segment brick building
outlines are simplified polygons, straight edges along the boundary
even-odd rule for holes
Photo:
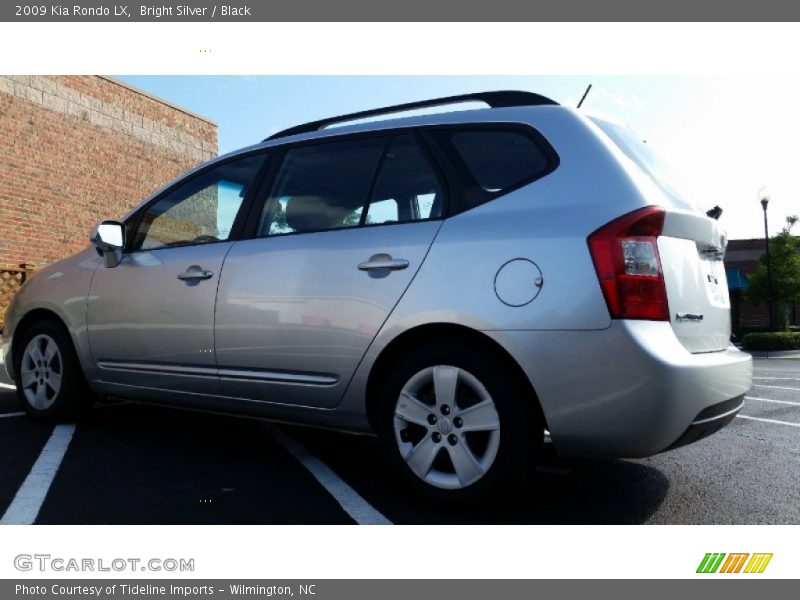
[[[766,330],[769,326],[769,315],[766,303],[755,305],[745,300],[741,293],[747,286],[747,276],[758,267],[760,258],[765,252],[765,242],[763,238],[755,239],[732,240],[728,243],[725,259],[725,266],[731,302],[731,315],[733,332],[738,335],[744,332],[752,330]],[[795,306],[790,308],[789,319],[789,324],[797,324],[800,319],[800,310]]]
[[[20,263],[35,268],[71,254],[86,246],[91,228],[103,218],[119,218],[149,194],[187,169],[217,154],[217,127],[215,123],[108,77],[92,76],[0,76],[0,324],[5,306],[23,274],[18,272]]]

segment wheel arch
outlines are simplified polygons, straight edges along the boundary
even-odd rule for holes
[[[546,420],[534,387],[519,364],[503,346],[493,339],[480,331],[461,325],[446,323],[432,323],[418,326],[403,332],[385,346],[373,364],[369,374],[366,386],[366,412],[370,426],[374,431],[379,394],[380,383],[399,357],[419,346],[445,341],[457,341],[476,348],[476,350],[488,353],[506,367],[524,395],[526,413],[530,424],[538,422],[546,424]]]

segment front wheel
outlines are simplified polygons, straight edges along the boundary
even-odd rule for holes
[[[470,499],[490,493],[524,476],[537,440],[541,440],[543,427],[523,403],[532,401],[502,362],[462,345],[449,344],[421,349],[405,360],[391,373],[384,387],[376,423],[380,439],[390,459],[411,484],[424,493],[440,498]]]
[[[87,386],[71,340],[66,331],[59,324],[49,321],[42,321],[33,325],[24,332],[20,340],[20,352],[16,353],[15,360],[16,386],[18,400],[27,414],[38,420],[55,422],[75,419],[89,403],[91,394]]]

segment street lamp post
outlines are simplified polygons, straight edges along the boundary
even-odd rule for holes
[[[770,254],[768,228],[767,210],[769,199],[768,197],[763,197],[760,201],[763,209],[764,217],[765,242],[766,254],[766,259],[768,286],[768,302],[769,324],[769,331],[775,331],[775,315],[773,293],[773,285]]]

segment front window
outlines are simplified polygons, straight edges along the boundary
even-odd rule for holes
[[[248,190],[265,159],[264,154],[229,161],[214,167],[176,187],[146,209],[134,234],[131,250],[153,250],[166,247],[224,241],[229,238],[234,222]]]

